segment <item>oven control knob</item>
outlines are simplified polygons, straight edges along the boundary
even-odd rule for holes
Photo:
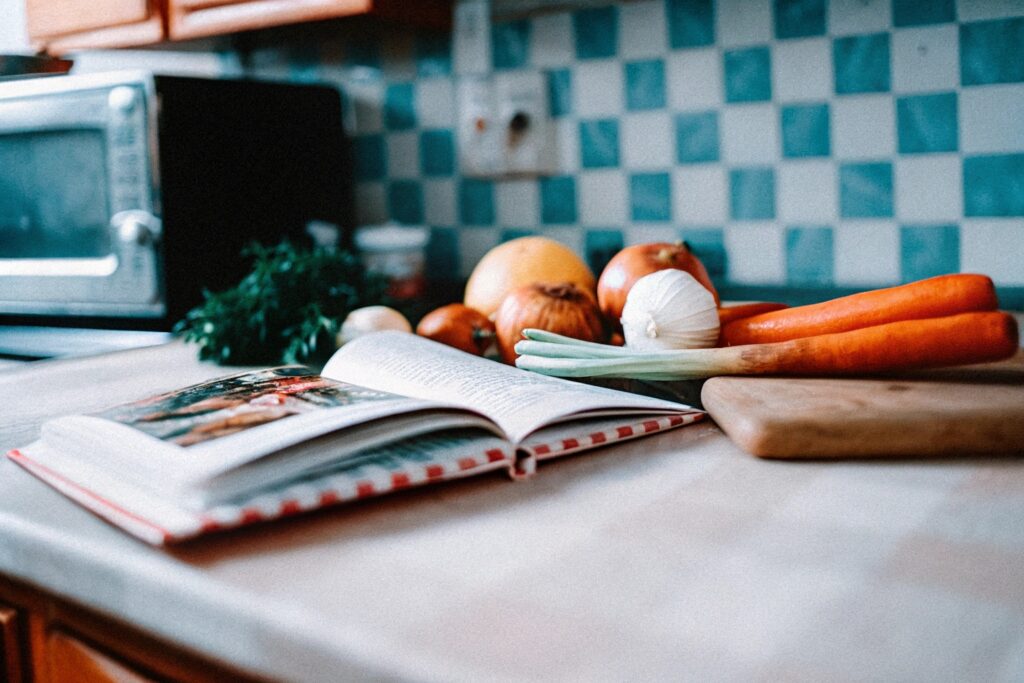
[[[119,86],[111,90],[108,95],[108,104],[111,109],[123,113],[130,113],[134,108],[137,102],[137,95],[135,89],[127,86]]]
[[[159,219],[146,211],[133,210],[116,213],[111,220],[111,225],[118,239],[121,243],[133,245],[147,245],[155,242],[159,239],[161,225]]]

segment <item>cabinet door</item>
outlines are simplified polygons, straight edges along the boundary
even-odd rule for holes
[[[114,659],[99,651],[72,635],[59,630],[50,631],[47,641],[47,654],[51,681],[75,681],[79,683],[148,683],[154,680],[136,671],[125,664]]]
[[[12,683],[21,683],[24,679],[24,667],[23,656],[25,652],[22,619],[18,611],[13,608],[0,603],[0,679]]]
[[[449,26],[451,19],[451,0],[168,0],[168,37],[172,40],[189,39],[289,24],[366,14],[440,28]]]
[[[58,53],[81,47],[113,47],[157,42],[164,37],[160,0],[25,0],[28,34],[34,46],[47,49],[50,53]]]

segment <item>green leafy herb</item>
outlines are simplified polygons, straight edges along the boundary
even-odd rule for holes
[[[253,259],[252,271],[233,288],[219,293],[204,292],[205,302],[192,310],[174,328],[186,340],[198,344],[200,358],[223,364],[315,363],[325,360],[335,348],[335,338],[342,322],[352,309],[381,302],[384,288],[383,281],[366,273],[357,257],[349,252],[324,248],[303,249],[285,242],[273,247],[253,245],[244,250],[242,256]]]

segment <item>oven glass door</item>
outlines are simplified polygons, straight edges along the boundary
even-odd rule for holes
[[[106,136],[102,128],[71,128],[0,135],[0,259],[100,259],[112,253],[109,224],[110,212],[108,192]]]

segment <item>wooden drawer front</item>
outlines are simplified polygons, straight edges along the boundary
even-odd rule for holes
[[[50,680],[55,683],[59,681],[74,681],[78,683],[141,683],[150,682],[154,680],[132,669],[127,665],[112,658],[88,645],[71,634],[58,630],[53,630],[47,636],[47,652]]]
[[[34,39],[77,33],[98,29],[137,23],[146,21],[151,15],[150,0],[26,0],[26,16],[29,36]]]
[[[23,639],[24,628],[23,619],[19,612],[13,608],[0,603],[0,679],[14,683],[21,683],[24,679],[24,664],[23,657],[26,651]]]

